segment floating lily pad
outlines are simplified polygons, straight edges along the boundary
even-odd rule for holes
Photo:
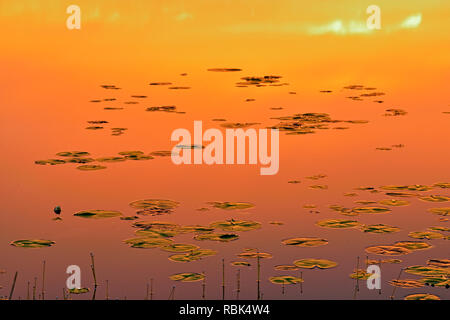
[[[390,209],[385,207],[368,206],[366,207],[357,207],[352,209],[352,213],[353,212],[360,214],[360,213],[367,214],[381,214],[388,213],[391,211]]]
[[[47,159],[45,160],[37,160],[36,159],[35,164],[42,165],[55,165],[67,163],[66,162],[65,160],[57,159]]]
[[[450,268],[450,259],[431,259],[427,261],[427,265],[437,267],[446,268]]]
[[[249,221],[240,220],[228,219],[230,220],[223,221],[219,221],[215,222],[210,225],[213,228],[217,228],[226,231],[248,231],[257,229],[261,228],[261,224],[259,222]]]
[[[196,240],[201,240],[199,241],[207,240],[225,242],[233,241],[238,239],[239,235],[231,233],[207,233],[203,234],[198,234],[193,238]]]
[[[179,233],[178,230],[166,230],[154,228],[150,228],[152,229],[141,229],[136,231],[135,234],[140,237],[155,238],[168,238],[173,237]]]
[[[272,258],[272,256],[270,253],[260,252],[257,251],[252,249],[250,249],[246,251],[241,253],[238,256],[241,258],[249,259],[248,258],[254,259],[258,258],[258,257],[263,259],[266,258]]]
[[[436,239],[441,239],[445,236],[437,232],[431,231],[417,231],[415,232],[410,232],[408,235],[409,237],[419,239],[425,239],[429,240]]]
[[[337,263],[333,261],[324,259],[318,259],[311,258],[307,259],[302,259],[294,261],[294,265],[300,268],[304,268],[311,269],[315,268],[324,269],[332,268],[338,265],[337,264]]]
[[[325,239],[310,237],[301,237],[299,238],[294,238],[283,240],[282,243],[286,245],[296,246],[303,247],[311,247],[325,245],[329,242]]]
[[[446,189],[450,188],[450,183],[446,182],[447,183],[436,183],[432,186],[437,187],[441,188]]]
[[[196,273],[178,273],[180,274],[175,274],[171,276],[170,277],[171,280],[185,282],[192,282],[204,280],[205,276],[204,274]]]
[[[119,218],[121,219],[119,220],[124,220],[128,221],[140,219],[139,218],[138,216],[124,216]]]
[[[300,268],[294,265],[278,265],[274,267],[275,270],[286,271],[295,271],[299,269]]]
[[[70,158],[66,159],[66,163],[77,163],[81,164],[93,162],[96,160],[92,158],[77,157],[73,157],[75,158]]]
[[[433,287],[438,286],[436,287],[441,287],[450,288],[450,278],[449,280],[448,276],[440,276],[438,277],[428,277],[418,280],[420,281],[426,285],[428,286],[429,285]]]
[[[405,248],[409,250],[419,250],[428,249],[432,247],[433,246],[425,242],[417,241],[402,241],[400,242],[396,242],[394,245],[396,246]]]
[[[87,293],[91,290],[88,288],[73,288],[75,289],[70,289],[67,291],[71,294],[82,294]]]
[[[144,248],[144,249],[161,247],[171,245],[172,241],[168,239],[154,238],[149,238],[145,237],[147,238],[133,238],[124,240],[123,242],[128,244],[133,248]]]
[[[213,228],[209,226],[193,225],[190,225],[186,226],[182,226],[179,231],[182,233],[208,233],[214,231],[214,228]]]
[[[387,199],[385,200],[383,200],[379,201],[380,204],[390,206],[403,206],[411,204],[409,202],[405,200]]]
[[[405,297],[404,300],[439,300],[441,299],[437,296],[432,294],[420,293],[418,294],[412,294]]]
[[[393,286],[397,287],[406,288],[416,288],[423,287],[424,285],[424,284],[417,280],[411,279],[394,279],[388,282],[388,283]]]
[[[207,203],[211,205],[215,208],[217,208],[227,210],[241,210],[250,208],[254,207],[254,205],[250,203],[244,202],[209,202]]]
[[[284,275],[282,276],[276,276],[269,278],[269,281],[275,284],[295,284],[300,283],[305,281],[301,278],[292,276]]]
[[[158,199],[146,199],[134,201],[129,204],[131,207],[144,210],[138,211],[138,214],[149,215],[154,215],[167,214],[172,212],[174,208],[178,207],[179,203],[175,201],[170,200]]]
[[[150,153],[150,155],[155,156],[164,157],[168,157],[172,156],[172,151],[154,151]]]
[[[430,227],[428,228],[429,230],[438,231],[450,232],[450,228],[446,227],[437,226],[437,228],[435,225],[434,227]]]
[[[378,246],[372,246],[365,249],[366,252],[372,254],[383,255],[387,255],[394,256],[408,254],[412,252],[410,249],[403,247],[399,246],[385,245],[382,245]]]
[[[208,69],[208,71],[217,72],[233,72],[242,71],[242,69],[236,68],[212,68]]]
[[[179,225],[174,223],[168,222],[155,221],[147,222],[142,221],[138,221],[134,223],[133,222],[133,227],[141,228],[145,229],[149,229],[166,230],[164,231],[170,230],[175,231],[179,229],[180,227]]]
[[[373,273],[367,273],[366,270],[362,269],[356,269],[355,268],[354,273],[350,274],[350,278],[355,279],[363,280],[367,280],[372,274]]]
[[[64,157],[82,157],[89,156],[90,154],[89,152],[81,151],[67,151],[63,152],[60,152],[56,154],[57,156]]]
[[[128,160],[124,157],[119,157],[114,156],[110,157],[105,157],[97,158],[96,160],[100,162],[111,162],[109,163],[118,162],[122,162]]]
[[[382,186],[379,188],[386,190],[401,190],[420,191],[427,191],[432,189],[432,187],[424,185],[385,185],[387,186]]]
[[[316,223],[319,226],[327,228],[352,228],[358,226],[359,224],[358,222],[354,220],[336,219],[330,219],[328,220],[323,220]]]
[[[195,245],[189,244],[175,243],[165,246],[161,247],[162,250],[172,252],[189,252],[198,249],[199,247]]]
[[[443,207],[441,208],[434,208],[428,209],[428,211],[434,214],[445,216],[446,216],[450,215],[450,207]]]
[[[27,239],[23,240],[17,240],[13,241],[9,244],[16,247],[32,248],[36,248],[49,247],[56,243],[55,242],[50,240],[36,239]]]
[[[415,197],[418,195],[413,193],[397,192],[387,192],[386,195],[394,197]]]
[[[248,267],[252,265],[248,262],[244,261],[234,261],[230,263],[233,266],[243,266]]]
[[[84,218],[93,218],[91,219],[107,218],[120,216],[123,214],[117,211],[103,210],[83,210],[85,211],[80,211],[74,214],[74,216],[76,216]]]
[[[276,225],[284,225],[284,222],[278,221],[270,221],[269,224]]]
[[[450,270],[447,268],[440,267],[434,266],[421,266],[417,265],[419,266],[412,266],[405,268],[405,272],[416,275],[425,276],[450,276]]]
[[[169,260],[176,262],[187,262],[196,261],[208,256],[211,256],[217,254],[217,251],[216,251],[209,249],[196,249],[184,254],[178,254],[169,256]]]
[[[324,190],[328,189],[328,186],[326,185],[313,185],[309,186],[309,188],[314,189]]]
[[[431,195],[427,196],[419,197],[420,200],[430,202],[446,202],[450,200],[450,197],[437,195]]]
[[[93,171],[97,170],[106,169],[106,166],[96,165],[82,165],[77,167],[77,169],[84,171]]]
[[[385,233],[391,233],[400,231],[400,228],[382,224],[377,224],[375,225],[366,225],[362,226],[361,230],[364,232],[374,233],[378,233],[382,234]]]

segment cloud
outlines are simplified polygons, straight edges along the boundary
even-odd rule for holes
[[[336,20],[330,23],[322,25],[315,25],[307,27],[307,32],[312,35],[318,35],[323,34],[332,33],[340,35],[351,34],[360,34],[373,32],[367,27],[365,22],[357,21],[351,21],[345,24],[340,20]]]
[[[419,14],[413,15],[406,18],[400,25],[401,28],[417,28],[421,23],[422,19],[422,15],[420,12]]]
[[[191,14],[188,12],[183,12],[179,14],[174,18],[178,21],[183,21],[188,19],[192,19],[193,18],[192,14]]]

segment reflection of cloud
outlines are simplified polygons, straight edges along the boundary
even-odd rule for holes
[[[403,21],[400,26],[402,27],[400,28],[416,28],[420,25],[422,20],[422,16],[421,13],[418,14],[410,16]]]
[[[183,12],[179,14],[174,18],[178,21],[183,21],[188,19],[192,19],[193,18],[192,14],[191,14],[187,12]]]

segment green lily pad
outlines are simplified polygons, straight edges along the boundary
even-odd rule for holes
[[[283,244],[288,245],[303,247],[311,247],[325,245],[329,242],[325,239],[310,237],[301,237],[299,238],[295,238],[287,239],[282,241]]]
[[[73,288],[75,289],[70,289],[67,291],[71,294],[82,294],[87,293],[91,290],[88,288]]]
[[[312,185],[308,187],[312,189],[324,190],[328,189],[328,186],[326,185]]]
[[[366,207],[357,207],[352,209],[353,212],[360,214],[360,213],[369,214],[379,214],[388,213],[391,211],[390,209],[385,207],[368,206]]]
[[[432,247],[433,246],[425,242],[419,241],[399,241],[401,242],[397,242],[393,245],[405,248],[409,250],[419,250],[428,249]]]
[[[76,157],[72,158],[68,158],[65,160],[67,164],[68,163],[76,163],[81,164],[93,162],[96,160],[92,158],[77,157],[79,158]]]
[[[138,216],[124,216],[119,218],[121,219],[119,220],[124,220],[128,221],[140,219],[139,218]]]
[[[178,202],[170,200],[156,199],[146,199],[142,200],[132,201],[129,205],[134,208],[143,209],[137,212],[138,214],[147,215],[155,215],[168,214],[172,212],[175,208],[179,206]]]
[[[136,231],[135,234],[140,237],[155,238],[169,238],[173,237],[179,233],[177,230],[166,230],[154,228],[149,228],[151,229],[141,229]]]
[[[287,275],[282,275],[284,276],[276,276],[269,278],[269,281],[275,284],[295,284],[300,283],[305,281],[301,278]]]
[[[178,273],[180,274],[175,274],[169,277],[171,280],[185,282],[192,282],[204,280],[205,276],[204,274],[196,273]]]
[[[417,280],[411,279],[394,279],[388,282],[388,283],[393,286],[397,287],[406,288],[419,288],[424,286],[424,284]]]
[[[126,158],[124,157],[120,157],[113,156],[109,157],[105,157],[97,158],[96,160],[99,162],[109,162],[107,163],[121,162],[126,161]]]
[[[185,226],[182,226],[179,231],[182,233],[209,233],[215,230],[214,229],[214,228],[209,226],[195,225],[189,225]]]
[[[367,247],[365,250],[367,253],[381,255],[387,255],[394,256],[408,254],[412,252],[410,249],[399,246],[385,245],[381,245],[379,246],[375,246]]]
[[[410,232],[408,235],[409,237],[419,239],[425,239],[429,240],[436,239],[441,239],[445,236],[437,232],[431,231],[417,231],[415,232]]]
[[[140,151],[123,151],[118,153],[119,155],[128,156],[137,156],[144,155],[144,152]]]
[[[444,287],[448,289],[450,286],[450,279],[447,277],[449,276],[442,276],[438,277],[428,277],[418,280],[424,283],[426,285],[430,285],[433,287],[437,286],[438,287]]]
[[[359,200],[355,201],[355,203],[363,205],[375,204],[376,202],[377,201],[365,200]]]
[[[294,265],[278,265],[274,267],[275,270],[286,271],[295,271],[299,269],[300,268]]]
[[[162,150],[164,151],[154,151],[150,153],[151,156],[168,157],[172,156],[172,151]]]
[[[441,188],[446,189],[450,188],[450,183],[446,182],[448,183],[436,183],[432,186],[437,187]]]
[[[248,250],[239,254],[238,257],[248,259],[248,258],[253,259],[259,258],[264,259],[266,258],[269,259],[273,257],[270,253],[260,252],[259,252],[255,250],[252,249]]]
[[[386,194],[386,195],[394,197],[415,197],[418,195],[413,193],[399,192],[388,192],[384,194]]]
[[[387,186],[382,186],[379,188],[386,190],[401,190],[420,191],[427,191],[432,189],[432,187],[424,185],[385,185]]]
[[[406,267],[405,272],[416,275],[425,276],[450,276],[450,269],[434,266],[422,266],[419,265],[415,266]]]
[[[354,220],[336,219],[330,219],[326,220],[318,221],[316,224],[319,226],[327,228],[352,228],[358,226],[359,224],[358,222]]]
[[[161,247],[162,250],[172,252],[189,252],[195,250],[197,250],[199,247],[195,245],[189,244],[175,243],[165,246]]]
[[[50,240],[34,239],[27,239],[23,240],[17,240],[13,241],[9,244],[16,247],[32,248],[36,248],[49,247],[56,243],[55,242]]]
[[[36,159],[35,164],[42,165],[52,165],[65,164],[66,162],[65,160],[57,159],[48,159],[44,160],[37,160]]]
[[[178,254],[169,256],[169,260],[176,262],[187,262],[196,261],[208,256],[211,256],[217,254],[217,251],[216,251],[209,249],[196,249],[184,254]]]
[[[231,233],[207,233],[203,234],[198,234],[193,238],[196,240],[201,240],[199,241],[207,240],[225,242],[233,241],[238,239],[239,235]]]
[[[213,228],[217,228],[226,231],[246,231],[253,230],[261,228],[261,224],[257,222],[240,220],[228,219],[230,220],[223,221],[219,221],[209,224]]]
[[[373,273],[367,273],[366,270],[362,269],[356,269],[355,268],[354,273],[350,274],[350,278],[355,279],[363,280],[367,280],[372,274]]]
[[[432,294],[420,293],[418,294],[412,294],[405,297],[404,300],[439,300],[441,299],[437,296]]]
[[[409,202],[405,200],[387,199],[385,200],[383,200],[379,201],[380,204],[390,206],[403,206],[411,204]]]
[[[84,171],[93,171],[97,170],[106,169],[106,166],[96,165],[82,165],[77,167],[77,169]]]
[[[84,210],[78,212],[73,215],[76,216],[84,218],[93,218],[91,219],[107,218],[120,216],[123,214],[117,211],[103,210]]]
[[[450,197],[438,195],[431,195],[427,196],[419,197],[420,200],[430,202],[446,202],[450,200]]]
[[[144,249],[161,247],[171,245],[172,241],[168,239],[154,238],[133,238],[129,239],[123,240],[123,242],[128,244],[133,248],[144,248]]]
[[[227,210],[241,210],[250,208],[254,207],[254,205],[250,203],[244,202],[209,202],[208,204],[212,205],[215,209],[216,208]]]
[[[377,224],[375,225],[366,225],[362,226],[361,231],[365,232],[374,233],[381,233],[379,234],[387,233],[391,233],[400,231],[400,228],[382,224]]]
[[[138,222],[133,223],[133,227],[145,229],[152,229],[168,231],[168,230],[175,231],[179,230],[180,226],[177,224],[169,222],[155,221],[148,222],[142,221],[136,221]]]
[[[441,208],[432,208],[428,209],[428,211],[434,214],[445,216],[446,216],[450,215],[450,207],[443,207]]]
[[[82,157],[89,156],[90,154],[89,152],[79,151],[68,151],[64,152],[60,152],[56,154],[57,156],[64,157]]]
[[[430,230],[437,231],[450,232],[450,228],[446,227],[438,226],[435,226],[427,228]]]
[[[252,265],[248,262],[244,261],[234,261],[230,263],[233,266],[244,266],[248,267]]]
[[[310,258],[308,259],[302,259],[294,261],[294,265],[300,268],[304,268],[311,269],[315,268],[324,269],[332,268],[337,266],[337,263],[333,261],[324,259],[318,259]]]
[[[431,259],[427,261],[427,265],[437,267],[446,268],[450,268],[450,259]]]

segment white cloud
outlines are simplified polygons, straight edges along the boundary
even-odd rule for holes
[[[415,15],[410,16],[403,21],[400,25],[401,28],[416,28],[421,24],[422,18],[422,14],[420,13]]]

